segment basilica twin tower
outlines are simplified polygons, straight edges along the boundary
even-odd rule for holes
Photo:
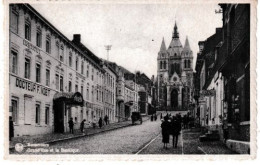
[[[189,109],[189,106],[192,101],[193,83],[193,71],[192,67],[193,59],[193,53],[190,48],[189,42],[187,36],[186,38],[184,48],[182,45],[179,38],[179,35],[176,23],[175,24],[171,42],[167,50],[165,43],[164,38],[163,38],[157,60],[158,90],[158,94],[159,108],[160,110],[177,111],[184,111]]]

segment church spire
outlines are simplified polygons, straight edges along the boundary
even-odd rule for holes
[[[175,20],[174,32],[173,35],[172,39],[173,38],[179,38],[179,34],[177,28],[178,30],[177,25]]]
[[[190,46],[187,35],[186,38],[185,43],[183,51],[191,51]]]
[[[162,52],[166,51],[166,45],[165,47],[164,37],[161,44],[160,52]]]

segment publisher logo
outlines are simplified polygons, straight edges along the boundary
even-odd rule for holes
[[[15,150],[18,152],[22,152],[24,148],[23,144],[19,143],[18,142],[15,146]]]

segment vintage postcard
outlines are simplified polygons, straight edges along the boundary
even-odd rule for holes
[[[238,159],[249,160],[256,158],[256,34],[256,0],[211,1],[193,0],[177,1],[142,0],[138,1],[110,0],[104,1],[89,0],[83,1],[61,0],[28,0],[20,1],[4,0],[5,16],[4,22],[5,34],[5,87],[4,104],[5,126],[4,141],[5,159],[12,160],[131,160],[171,160],[180,159],[199,160]]]

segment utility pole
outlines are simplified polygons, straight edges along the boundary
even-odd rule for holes
[[[109,61],[109,52],[111,49],[112,45],[105,45],[105,49],[107,50],[107,61]]]

